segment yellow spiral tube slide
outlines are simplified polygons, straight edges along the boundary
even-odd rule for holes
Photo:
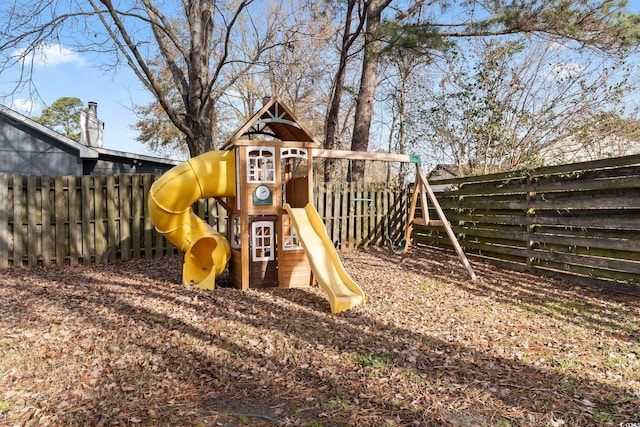
[[[200,199],[215,197],[235,197],[235,159],[233,151],[211,151],[195,157],[169,170],[153,183],[149,191],[148,206],[150,217],[158,232],[162,234],[173,244],[184,252],[182,276],[183,283],[203,289],[214,289],[215,279],[223,272],[230,257],[230,246],[228,240],[203,220],[193,213],[191,206]]]

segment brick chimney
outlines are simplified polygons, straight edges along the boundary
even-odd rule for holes
[[[92,101],[88,102],[88,107],[86,111],[81,111],[80,116],[80,124],[81,130],[80,143],[90,147],[102,148],[103,142],[103,135],[104,123],[97,118],[97,103]]]

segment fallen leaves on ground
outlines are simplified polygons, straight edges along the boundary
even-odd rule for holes
[[[99,266],[16,268],[0,271],[0,425],[73,425],[238,426],[242,425],[375,426],[474,426],[617,425],[622,422],[640,422],[640,299],[474,263],[479,280],[470,282],[455,256],[434,249],[414,249],[404,262],[380,248],[341,252],[345,267],[367,293],[367,304],[333,316],[319,288],[239,291],[225,286],[224,275],[213,292],[180,285],[180,259],[142,260]]]

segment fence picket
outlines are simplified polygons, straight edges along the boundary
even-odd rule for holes
[[[106,177],[106,201],[107,223],[107,245],[108,261],[109,263],[114,262],[117,258],[118,241],[115,239],[120,235],[118,210],[119,204],[115,178],[112,174]]]
[[[355,197],[353,203],[355,206],[355,226],[356,230],[355,232],[356,240],[356,244],[360,244],[363,240],[363,234],[362,227],[363,221],[362,208],[362,204],[360,201],[362,197],[363,182],[356,182],[356,188]]]
[[[333,210],[331,215],[332,221],[332,229],[331,236],[334,246],[338,246],[340,242],[341,208],[341,203],[340,190],[341,186],[338,184],[334,184],[333,187],[332,200],[333,198]]]
[[[384,223],[383,210],[383,196],[385,193],[384,189],[379,185],[377,185],[375,196],[376,215],[375,222],[376,223],[375,228],[376,232],[375,239],[375,244],[380,245],[383,240],[383,227]]]
[[[92,254],[95,247],[92,243],[92,236],[95,236],[95,222],[92,221],[94,209],[94,205],[91,196],[92,177],[88,176],[81,176],[81,207],[82,235],[82,251],[81,251],[83,263],[86,265],[91,263],[92,259]]]
[[[105,230],[106,210],[107,205],[105,201],[106,191],[106,176],[95,176],[93,179],[93,192],[95,211],[95,232],[94,236],[95,252],[95,259],[96,263],[108,263],[108,251],[106,231]]]
[[[365,184],[363,192],[362,203],[363,214],[364,218],[363,223],[363,237],[364,241],[363,244],[364,248],[368,248],[371,242],[371,238],[370,229],[371,222],[370,215],[371,217],[370,194],[370,184]]]
[[[347,208],[348,212],[347,233],[348,245],[346,246],[350,249],[355,247],[357,243],[357,240],[355,232],[355,210],[354,206],[355,188],[355,184],[356,183],[352,182],[348,184],[349,191],[348,192],[348,199],[349,199]]]
[[[121,234],[119,238],[120,246],[120,259],[124,261],[131,259],[131,223],[132,215],[131,206],[132,188],[131,175],[119,175],[119,181],[118,190],[120,205],[119,222]]]
[[[340,196],[341,200],[340,227],[340,234],[339,238],[341,243],[340,247],[344,248],[348,247],[348,236],[347,232],[348,228],[348,202],[349,196],[348,191],[349,185],[342,185],[341,190],[337,192]]]
[[[144,198],[141,183],[141,175],[137,174],[132,176],[131,183],[131,190],[130,194],[131,198],[131,229],[132,251],[132,255],[133,259],[137,259],[141,258],[142,244],[141,235],[142,237],[142,229],[141,231],[142,222],[141,222],[144,212]]]
[[[68,240],[65,236],[65,231],[64,231],[67,213],[68,205],[65,201],[66,195],[64,189],[64,177],[59,177],[55,182],[54,190],[56,195],[55,198],[55,256],[57,265],[61,265],[64,263],[68,245]]]
[[[42,242],[42,264],[47,265],[51,264],[55,256],[55,235],[52,226],[52,209],[56,206],[52,203],[52,199],[51,186],[52,177],[43,176],[41,179],[40,195],[41,205],[41,224],[39,240]]]
[[[81,215],[79,211],[80,207],[80,203],[78,199],[77,177],[73,176],[68,176],[68,193],[69,197],[68,216],[69,242],[69,259],[70,265],[76,265],[79,263],[82,241],[82,232],[81,225],[79,222],[79,218]]]
[[[13,249],[13,256],[14,262],[22,263],[23,252],[22,227],[22,176],[12,175],[13,187],[13,231],[12,235]]]
[[[144,214],[143,223],[143,240],[144,244],[143,255],[144,258],[153,258],[153,247],[154,235],[157,235],[150,219],[149,215]],[[143,202],[142,211],[147,212],[148,208],[147,203],[147,199],[151,185],[156,177],[152,175],[143,175],[143,185],[142,189],[143,197]]]

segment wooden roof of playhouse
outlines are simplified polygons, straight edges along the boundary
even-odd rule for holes
[[[283,141],[303,142],[305,147],[313,148],[319,145],[310,134],[305,127],[295,116],[290,109],[285,106],[276,96],[269,100],[258,112],[237,131],[224,146],[223,149],[229,148],[242,140],[264,139],[263,137],[269,137]]]

